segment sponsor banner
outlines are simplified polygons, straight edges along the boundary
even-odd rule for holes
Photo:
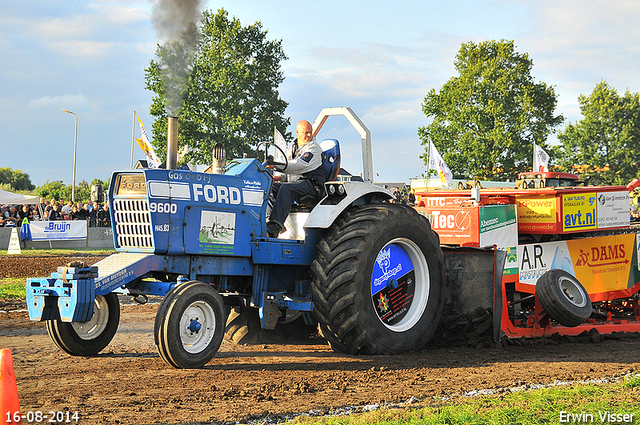
[[[518,274],[517,247],[518,243],[518,232],[516,214],[516,205],[498,205],[484,206],[479,208],[480,233],[479,238],[480,247],[496,245],[498,249],[507,251],[507,255],[503,275],[514,275]]]
[[[33,221],[29,223],[32,241],[55,240],[73,240],[86,239],[88,231],[87,222],[86,220],[79,220],[75,221]]]
[[[634,251],[635,234],[623,234],[597,238],[588,238],[580,240],[573,240],[567,241],[575,269],[575,276],[585,287],[589,293],[597,293],[623,290],[632,286],[637,282],[630,282],[629,279]]]
[[[519,197],[517,200],[518,223],[522,226],[536,225],[547,224],[555,225],[557,218],[557,208],[556,197],[553,195],[550,196]]]
[[[443,197],[421,196],[419,194],[420,202],[424,202],[424,206],[428,208],[433,207],[458,206],[460,206],[464,203],[469,203],[470,199],[469,197],[462,197],[458,198],[452,197]]]
[[[597,218],[598,228],[625,227],[630,226],[630,208],[629,191],[618,191],[616,192],[606,192],[598,193],[597,198]]]
[[[477,246],[479,239],[478,207],[462,207],[448,206],[437,208],[418,208],[417,211],[425,216],[429,219],[432,228],[440,237],[440,244],[467,245]]]
[[[552,269],[562,269],[575,276],[585,288],[590,295],[601,294],[600,296],[592,297],[592,301],[601,301],[609,298],[604,294],[616,292],[616,297],[628,295],[624,291],[632,287],[637,283],[638,267],[638,257],[635,251],[636,234],[623,234],[601,237],[577,239],[555,242],[522,245],[518,246],[519,280],[521,284],[535,286],[536,282],[543,274]]]
[[[593,230],[597,229],[598,220],[597,219],[597,207],[596,203],[597,195],[594,191],[583,193],[571,194],[562,196],[562,205],[563,231],[576,231]]]
[[[519,277],[520,283],[533,286],[542,275],[551,269],[562,269],[575,276],[573,265],[567,244],[567,240],[566,241],[552,242],[522,245],[518,245]]]

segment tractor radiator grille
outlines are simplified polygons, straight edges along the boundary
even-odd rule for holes
[[[114,199],[114,213],[116,224],[115,229],[117,237],[116,242],[118,247],[123,248],[153,249],[153,238],[149,208],[147,199]]]

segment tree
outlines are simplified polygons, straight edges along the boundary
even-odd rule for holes
[[[245,27],[236,19],[229,19],[226,11],[222,9],[215,14],[209,10],[204,12],[199,34],[192,28],[184,33],[179,40],[158,47],[156,53],[158,60],[152,60],[146,71],[146,88],[156,93],[149,112],[156,118],[152,126],[153,144],[160,157],[166,153],[167,116],[180,116],[178,144],[181,150],[188,151],[181,162],[211,163],[213,146],[219,142],[224,144],[228,157],[241,157],[243,153],[249,153],[258,142],[272,140],[274,127],[283,132],[291,121],[283,115],[288,104],[279,97],[278,87],[284,79],[280,65],[281,61],[287,59],[282,49],[282,41],[267,41],[267,32],[262,30],[260,22]],[[188,77],[185,83],[180,81],[180,75]],[[174,61],[182,65],[174,68]],[[195,52],[190,54],[190,49],[195,46]],[[177,89],[178,95],[168,89]]]
[[[8,185],[12,191],[32,191],[35,187],[31,182],[30,178],[28,174],[24,173],[20,170],[15,170],[8,167],[3,167],[5,168],[0,168],[0,184]]]
[[[432,89],[426,96],[423,103],[423,112],[434,120],[429,125],[419,128],[418,132],[423,145],[428,145],[431,140],[445,160],[455,177],[500,180],[513,179],[519,172],[531,170],[533,158],[533,142],[546,149],[545,140],[564,119],[561,115],[554,115],[557,101],[553,87],[541,82],[535,82],[531,74],[533,62],[528,55],[516,53],[513,41],[493,41],[476,44],[472,42],[463,44],[456,57],[454,64],[459,76],[453,77],[445,83],[439,93]],[[428,150],[421,158],[428,160]]]
[[[43,197],[47,200],[51,200],[53,197],[57,200],[62,199],[70,199],[71,191],[71,186],[65,186],[61,180],[57,180],[52,182],[47,181],[45,184],[36,188],[36,192],[38,196]]]
[[[638,153],[640,149],[640,94],[627,92],[621,97],[614,88],[608,85],[605,81],[601,81],[589,96],[582,95],[578,98],[583,119],[574,124],[568,123],[563,131],[557,136],[561,144],[554,152],[558,155],[560,164],[568,170],[593,177],[592,183],[615,185],[624,184],[640,176],[638,168]]]

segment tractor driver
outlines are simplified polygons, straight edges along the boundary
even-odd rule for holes
[[[296,126],[297,141],[288,155],[288,165],[281,176],[275,176],[271,194],[275,201],[267,224],[268,236],[274,238],[286,230],[283,224],[287,217],[294,202],[298,201],[305,196],[311,196],[320,199],[324,193],[325,175],[322,158],[322,149],[313,138],[313,127],[308,121],[302,120]],[[275,165],[267,165],[267,168],[275,169]]]

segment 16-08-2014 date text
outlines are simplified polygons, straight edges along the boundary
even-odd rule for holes
[[[75,423],[79,423],[79,412],[63,411],[32,411],[22,412],[18,411],[14,412],[6,411],[6,424],[19,423]]]

